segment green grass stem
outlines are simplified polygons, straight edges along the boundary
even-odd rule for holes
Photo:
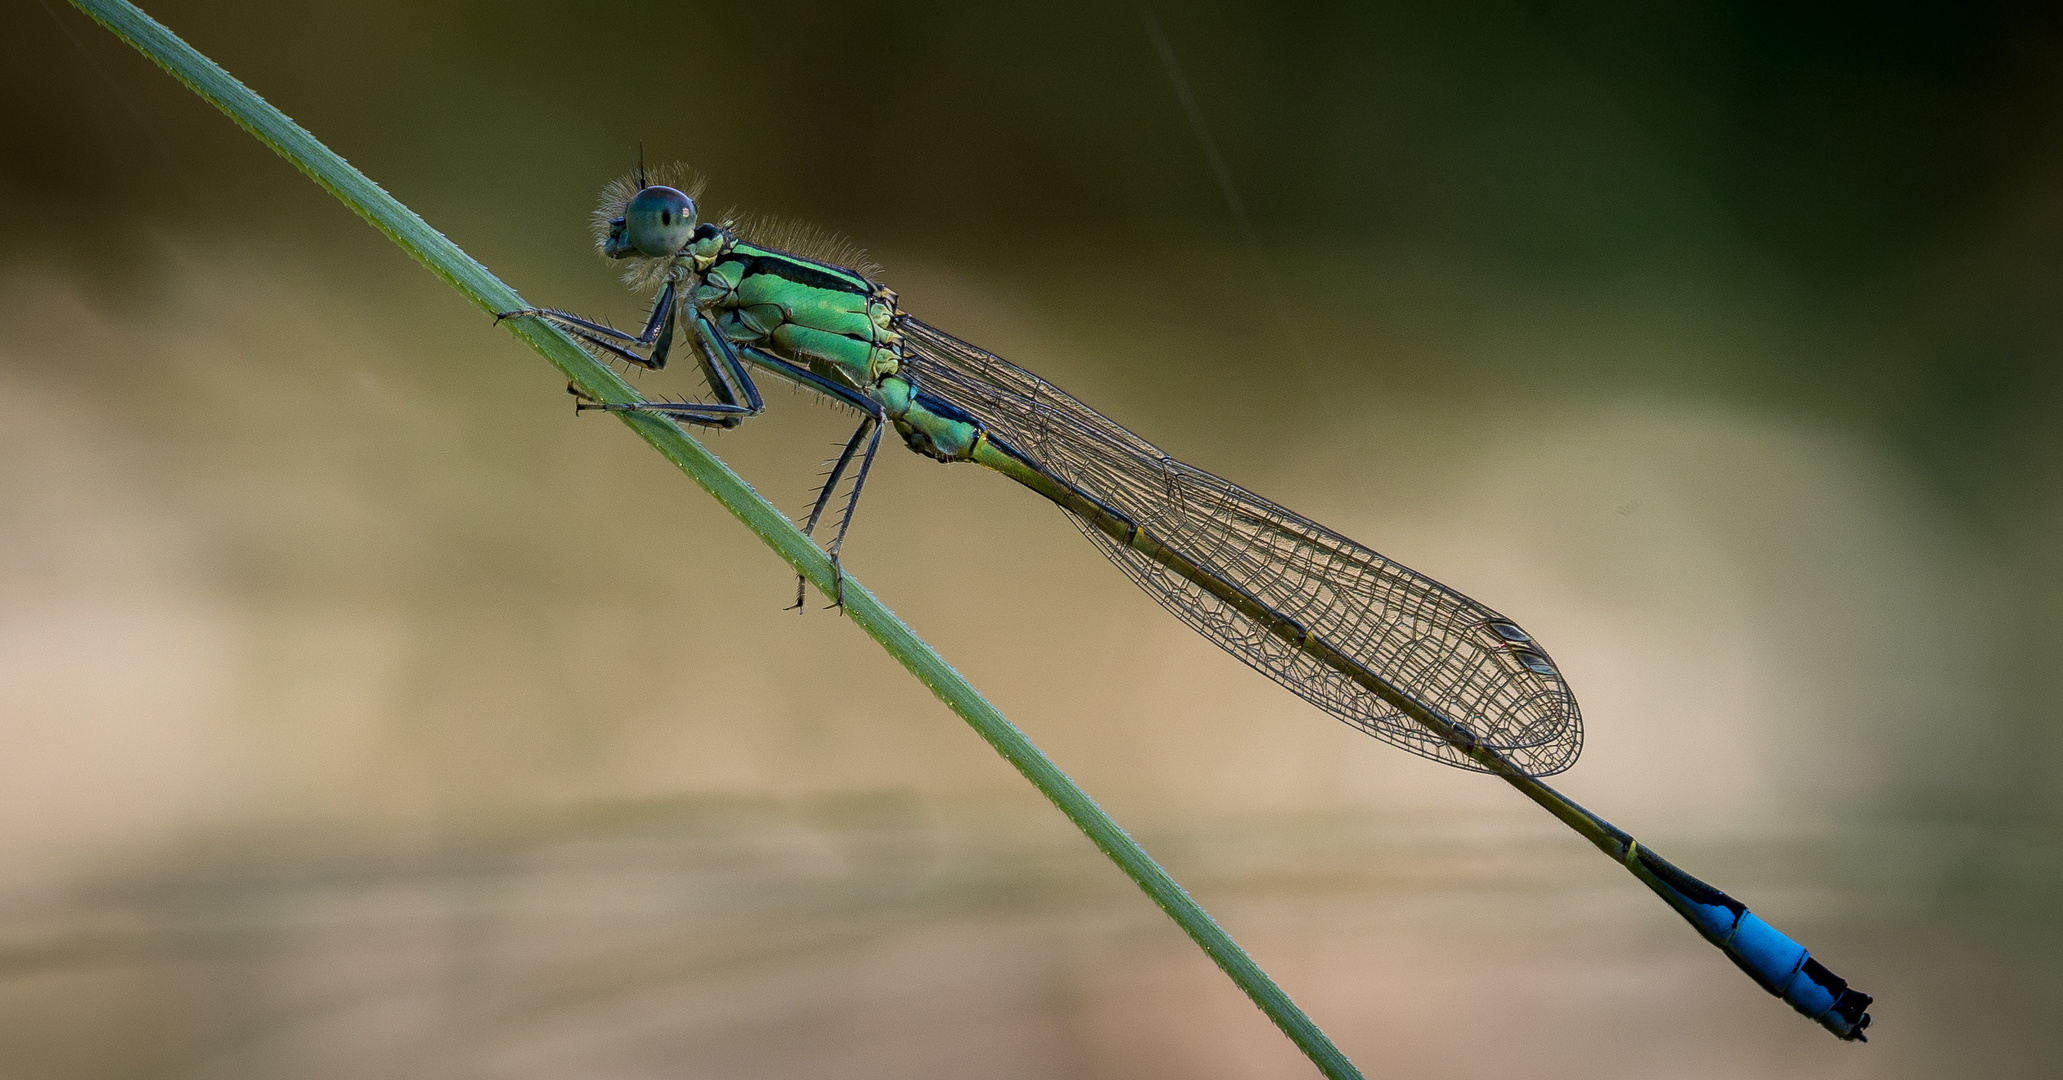
[[[1026,777],[1174,920],[1328,1078],[1346,1080],[1362,1074],[1226,932],[1106,813],[973,687],[849,573],[844,585],[845,613]],[[293,164],[489,315],[530,306],[506,284],[303,129],[161,25],[124,0],[73,0],[74,5],[129,43]],[[821,550],[729,468],[667,418],[641,413],[616,413],[622,421],[717,500],[820,591],[831,594],[832,566]],[[618,404],[639,400],[631,387],[557,328],[531,318],[502,322],[593,398]]]

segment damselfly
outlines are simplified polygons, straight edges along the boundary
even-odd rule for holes
[[[1580,710],[1552,658],[1515,620],[1212,474],[1184,464],[1036,376],[906,314],[860,253],[810,234],[743,220],[700,221],[696,185],[640,170],[607,186],[594,222],[601,252],[631,265],[625,281],[658,294],[639,334],[548,308],[508,313],[550,320],[606,356],[650,369],[664,368],[683,335],[716,400],[707,402],[582,403],[582,407],[646,411],[701,427],[732,428],[765,409],[749,369],[764,371],[847,405],[862,415],[803,523],[813,533],[844,475],[859,461],[828,550],[835,564],[885,428],[893,428],[910,449],[943,462],[974,462],[1006,475],[1062,507],[1087,537],[1156,601],[1226,651],[1346,723],[1418,755],[1501,777],[1621,863],[1763,986],[1844,1039],[1863,1039],[1871,1001],[1729,896],[1680,870],[1538,779],[1569,768],[1581,749]]]

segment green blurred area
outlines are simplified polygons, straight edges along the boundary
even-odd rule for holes
[[[2055,19],[2037,9],[1571,4],[1421,10],[1414,6],[1184,7],[1167,25],[1258,232],[1272,246],[1297,319],[1322,337],[1361,314],[1345,303],[1417,306],[1355,289],[1352,270],[1420,257],[1471,283],[1469,309],[1419,313],[1450,334],[1489,320],[1603,325],[1656,347],[1590,359],[1512,355],[1433,378],[1705,392],[1841,418],[1891,439],[1990,522],[2013,517],[2017,475],[2056,404]],[[521,280],[579,248],[597,163],[623,170],[635,151],[693,162],[716,179],[712,199],[827,223],[883,249],[938,252],[1014,283],[1133,244],[1217,247],[1240,238],[1133,8],[1057,4],[977,12],[958,5],[653,8],[630,5],[223,5],[161,15],[487,261]],[[359,258],[379,248],[310,189],[284,183],[263,149],[64,11],[75,48],[39,3],[13,13],[18,54],[7,70],[8,243],[86,251],[120,247],[140,223],[115,209],[146,199],[145,228],[243,231],[285,251],[344,244]],[[1235,250],[1187,271],[1199,316],[1250,340],[1279,334],[1235,309],[1253,304],[1251,275]],[[1329,356],[1327,378],[1390,380],[1414,374],[1397,359]],[[1124,298],[1100,289],[1054,302],[1120,311]],[[1695,342],[1697,365],[1668,355]]]
[[[709,204],[804,218],[868,245],[910,311],[1038,371],[1153,440],[1513,613],[1555,650],[1586,705],[1590,749],[1564,788],[1765,914],[1880,1001],[1878,1043],[1844,1048],[1763,996],[1622,875],[1495,785],[1400,756],[1326,720],[1191,637],[1112,574],[1054,513],[996,479],[887,451],[848,549],[849,565],[1140,834],[1373,1075],[2046,1075],[2054,1058],[2063,848],[2063,562],[2053,538],[2063,520],[2063,24],[2041,6],[1185,5],[1156,11],[1250,218],[1236,219],[1132,5],[222,4],[147,7],[537,302],[635,319],[586,232],[596,188],[644,154],[706,172]],[[964,729],[834,615],[784,613],[786,572],[695,490],[605,421],[575,422],[549,371],[270,152],[71,8],[39,0],[0,11],[0,533],[0,759],[0,1070],[30,1075],[1304,1075],[1285,1042]],[[792,513],[844,420],[778,391],[770,415],[713,446]]]

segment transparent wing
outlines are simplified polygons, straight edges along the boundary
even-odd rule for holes
[[[1210,473],[1183,464],[1028,371],[905,316],[906,371],[921,391],[962,408],[1044,470],[1126,515],[1146,532],[1276,613],[1287,616],[1378,677],[1461,728],[1529,775],[1544,776],[1569,768],[1581,750],[1581,724],[1578,706],[1549,656],[1510,620],[1458,592]],[[1352,679],[1168,568],[1077,518],[1081,531],[1136,583],[1176,616],[1233,655],[1352,726],[1416,754],[1474,771],[1490,771]]]

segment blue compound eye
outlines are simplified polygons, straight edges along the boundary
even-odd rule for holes
[[[696,225],[695,203],[685,193],[670,187],[654,185],[640,190],[626,206],[624,218],[627,241],[638,253],[649,257],[666,258],[677,254],[691,241]]]

